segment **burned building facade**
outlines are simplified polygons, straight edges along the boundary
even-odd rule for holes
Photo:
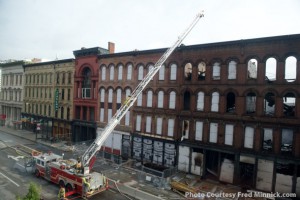
[[[120,135],[116,138],[110,137],[105,146],[112,152],[117,147],[119,154],[135,158],[143,163],[153,163],[163,166],[177,166],[179,170],[186,172],[216,179],[222,181],[266,191],[293,192],[300,193],[300,167],[299,163],[300,151],[300,131],[299,127],[300,109],[300,69],[300,35],[283,36],[224,42],[180,47],[172,54],[137,100],[135,104],[116,128]],[[98,56],[99,78],[99,127],[103,127],[156,62],[166,49],[138,51],[101,55]]]

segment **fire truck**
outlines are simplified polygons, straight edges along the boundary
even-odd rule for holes
[[[35,165],[35,175],[38,177],[42,177],[54,183],[66,188],[66,196],[68,196],[76,193],[82,196],[90,197],[108,189],[108,182],[105,176],[97,172],[91,172],[91,169],[96,159],[95,156],[105,141],[129,109],[131,108],[138,97],[159,70],[163,64],[177,47],[181,44],[183,40],[193,28],[199,20],[199,19],[205,15],[201,11],[195,18],[185,31],[179,36],[177,41],[165,52],[135,89],[126,99],[120,108],[104,128],[102,132],[97,133],[97,137],[78,160],[73,159],[65,160],[62,157],[51,152],[45,153],[33,152],[33,156]],[[89,179],[90,189],[86,195],[84,191],[84,182]],[[75,167],[80,163],[81,167]]]

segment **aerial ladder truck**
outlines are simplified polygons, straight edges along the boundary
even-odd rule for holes
[[[101,134],[98,135],[94,141],[88,148],[81,157],[81,160],[70,159],[65,161],[62,157],[51,152],[45,153],[33,152],[33,157],[35,161],[35,176],[42,177],[50,181],[66,188],[66,196],[78,193],[80,196],[89,197],[108,189],[108,182],[105,176],[96,172],[90,172],[94,163],[96,158],[95,156],[107,138],[112,132],[122,118],[131,107],[148,84],[159,70],[163,64],[177,47],[181,44],[183,40],[204,15],[202,11],[201,13],[197,14],[195,18],[183,33],[179,36],[177,40],[160,58],[131,94],[127,98],[120,108],[104,128]],[[89,183],[89,191],[86,193],[84,186],[88,179]],[[79,163],[81,167],[77,167]]]

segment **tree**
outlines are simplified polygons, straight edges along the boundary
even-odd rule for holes
[[[17,195],[16,198],[16,200],[39,200],[41,199],[41,195],[40,194],[41,188],[39,186],[32,182],[30,182],[30,184],[27,195],[25,197],[21,197]]]

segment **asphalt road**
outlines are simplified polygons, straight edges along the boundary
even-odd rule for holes
[[[24,196],[27,194],[30,182],[34,182],[41,187],[41,191],[42,197],[46,200],[57,200],[58,189],[59,190],[58,186],[45,180],[41,178],[36,178],[32,173],[28,172],[24,166],[25,158],[21,157],[27,154],[19,150],[19,146],[23,145],[27,147],[45,152],[47,151],[51,151],[58,154],[63,154],[59,150],[50,148],[50,147],[20,138],[0,131],[0,195],[0,199],[11,200],[15,200],[17,195]],[[118,192],[114,190],[109,190],[94,196],[89,199],[94,200],[100,199],[119,200],[126,200],[128,199]],[[70,153],[64,153],[64,157],[74,157],[74,155]],[[80,200],[81,198],[72,198]]]

